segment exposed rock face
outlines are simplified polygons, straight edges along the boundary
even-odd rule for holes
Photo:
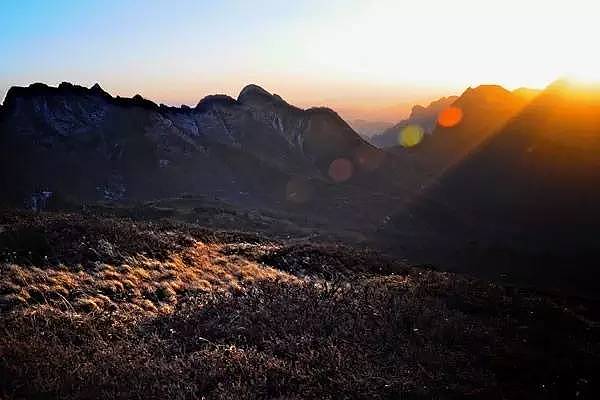
[[[242,90],[237,100],[225,95],[209,96],[201,100],[195,108],[160,106],[137,95],[132,98],[112,97],[97,84],[90,88],[64,83],[55,88],[40,84],[10,88],[0,112],[0,138],[2,157],[1,187],[7,197],[21,198],[28,193],[43,190],[52,190],[84,198],[97,198],[98,187],[106,188],[117,176],[129,198],[143,198],[189,192],[233,194],[241,192],[255,192],[267,196],[274,185],[285,187],[286,178],[293,173],[311,178],[327,180],[327,167],[336,158],[353,156],[358,149],[376,150],[367,144],[333,111],[326,109],[303,110],[288,104],[282,99],[255,85],[249,85]]]
[[[409,125],[419,125],[426,134],[432,133],[436,125],[438,114],[445,108],[451,105],[458,97],[454,96],[444,97],[432,102],[426,107],[419,105],[414,106],[408,119],[402,120],[397,124],[381,133],[372,137],[371,143],[380,148],[392,147],[398,145],[398,136],[401,129]]]

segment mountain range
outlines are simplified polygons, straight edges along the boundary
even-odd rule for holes
[[[370,142],[374,145],[380,148],[392,148],[396,147],[400,144],[399,135],[403,128],[412,125],[418,125],[425,135],[432,134],[438,126],[438,115],[453,104],[460,96],[448,96],[437,99],[426,106],[414,105],[409,117],[388,128],[377,134],[372,135]],[[525,101],[529,101],[539,94],[540,90],[522,87],[511,92],[516,100]],[[482,92],[487,87],[495,87],[503,91],[507,90],[496,85],[484,85],[474,88],[480,92],[475,95],[475,99],[467,100],[462,99],[461,102],[470,101],[480,101],[476,96],[481,95],[481,101],[485,102],[489,102],[488,96],[494,96],[490,88],[489,92]],[[467,92],[473,89],[469,88]],[[464,97],[463,93],[460,97]],[[460,107],[462,105],[456,104]]]
[[[427,134],[431,133],[436,126],[438,115],[441,111],[452,104],[459,96],[443,97],[430,103],[428,106],[424,107],[420,105],[414,105],[408,118],[401,121],[393,126],[386,129],[382,132],[372,136],[370,142],[377,147],[384,148],[396,146],[399,144],[398,136],[402,128],[412,125],[419,125]]]
[[[31,192],[46,190],[82,199],[136,199],[163,197],[183,193],[218,193],[230,198],[251,193],[253,198],[281,198],[289,178],[297,175],[326,183],[360,179],[361,174],[371,172],[376,166],[372,161],[384,157],[382,153],[366,142],[332,110],[324,108],[301,109],[288,104],[282,99],[255,85],[246,86],[236,99],[223,95],[205,97],[194,108],[183,106],[179,108],[158,105],[137,95],[132,98],[112,97],[97,84],[90,88],[64,83],[55,88],[40,84],[10,88],[0,112],[0,143],[1,159],[0,188],[6,195],[5,201],[19,202]],[[336,164],[351,170],[340,176],[331,177],[330,167],[335,160],[345,160]]]
[[[396,130],[410,122],[429,132],[413,147],[394,146],[381,150],[367,143],[333,111],[326,108],[301,109],[255,85],[246,86],[236,99],[222,95],[206,96],[194,108],[160,106],[139,96],[131,98],[112,97],[97,85],[89,88],[64,83],[55,88],[42,84],[11,88],[0,111],[0,203],[19,205],[40,191],[66,197],[72,202],[106,200],[153,200],[192,194],[217,196],[247,208],[269,205],[285,210],[298,206],[307,219],[326,217],[318,229],[335,230],[339,222],[358,239],[415,261],[491,275],[506,274],[532,282],[545,278],[554,286],[565,282],[563,265],[572,265],[579,272],[570,276],[572,288],[594,283],[595,271],[583,260],[597,255],[599,246],[594,232],[600,224],[600,189],[600,91],[558,80],[542,91],[523,89],[510,91],[494,84],[469,88],[459,96],[444,98],[425,107],[415,107],[410,119],[399,124]],[[460,119],[451,125],[437,123],[437,114],[449,107],[460,110]]]
[[[425,134],[420,142],[411,148],[397,144],[385,150],[393,154],[399,159],[413,166],[421,176],[420,180],[424,186],[438,178],[455,165],[468,157],[470,153],[483,143],[528,103],[526,99],[497,85],[482,85],[474,88],[469,88],[456,99],[447,98],[444,106],[439,106],[436,116],[444,109],[450,106],[461,111],[461,120],[454,126],[443,126],[434,121],[434,126],[430,134]],[[431,119],[433,113],[424,113]]]
[[[428,155],[441,154],[459,140],[462,154],[455,153],[454,158],[420,195],[414,198],[406,209],[399,212],[384,229],[386,235],[397,234],[391,243],[405,242],[406,248],[419,248],[421,262],[439,264],[441,254],[445,264],[470,271],[486,271],[496,278],[503,274],[531,283],[545,281],[550,286],[594,290],[599,274],[594,262],[599,254],[600,244],[595,233],[600,224],[600,109],[600,90],[560,80],[553,83],[532,98],[496,87],[485,88],[489,102],[485,105],[476,89],[469,90],[454,103],[464,108],[463,123],[451,128],[438,127],[431,137],[431,147],[437,148]],[[470,143],[468,151],[463,141],[467,136]],[[436,138],[440,141],[434,146],[432,140]],[[471,119],[472,110],[479,110]],[[411,232],[411,239],[407,239],[406,232]]]

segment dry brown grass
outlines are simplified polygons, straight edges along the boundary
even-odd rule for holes
[[[494,285],[457,275],[404,267],[369,251],[337,245],[287,244],[263,240],[247,241],[248,236],[227,236],[234,240],[213,240],[169,224],[152,226],[153,234],[139,230],[139,223],[77,216],[73,222],[94,246],[85,256],[74,256],[80,242],[75,234],[52,251],[56,259],[46,263],[41,252],[36,263],[21,254],[0,264],[0,398],[239,399],[451,399],[592,398],[598,388],[597,372],[600,368],[600,331],[593,303],[554,298]],[[60,237],[60,230],[73,231],[69,216],[51,215],[48,224],[59,230],[50,237]],[[44,233],[44,216],[35,216],[20,227]],[[160,251],[137,242],[156,237]],[[26,251],[26,241],[12,241]],[[104,234],[110,224],[113,241]],[[11,237],[21,237],[13,225]]]
[[[156,312],[167,308],[163,306],[177,304],[181,297],[211,292],[224,291],[240,292],[249,285],[266,280],[292,281],[298,278],[281,271],[235,255],[222,254],[222,245],[196,242],[184,251],[172,254],[162,261],[149,258],[143,255],[132,255],[124,258],[125,263],[118,265],[95,263],[88,269],[74,270],[62,265],[40,268],[23,265],[9,264],[0,265],[2,280],[0,287],[0,302],[6,310],[25,305],[48,304],[63,310],[72,308],[78,311],[87,312],[100,309],[140,309],[146,312]]]

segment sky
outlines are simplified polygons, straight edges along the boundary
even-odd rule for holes
[[[115,0],[0,0],[0,100],[11,86],[42,82],[55,85],[63,81],[89,86],[97,82],[111,94],[125,96],[139,94],[158,103],[195,105],[204,95],[222,93],[235,97],[246,84],[255,83],[299,106],[330,106],[347,119],[398,121],[415,103],[422,104],[446,95],[459,94],[469,86],[496,82],[510,89],[523,86],[541,88],[561,76],[571,76],[587,80],[600,80],[600,55],[598,51],[600,2],[592,0],[545,1],[529,0],[486,1],[482,0],[414,0],[410,1],[304,0],[287,1]]]

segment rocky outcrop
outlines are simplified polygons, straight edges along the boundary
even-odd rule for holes
[[[359,149],[375,150],[366,143],[331,109],[315,109],[303,110],[288,104],[282,99],[255,85],[244,87],[237,99],[222,95],[206,96],[194,108],[158,105],[138,95],[131,98],[113,97],[96,84],[89,88],[66,83],[53,87],[38,83],[25,87],[13,87],[8,92],[0,113],[0,139],[4,166],[0,183],[6,191],[18,197],[26,193],[49,189],[89,198],[96,197],[96,187],[104,187],[118,175],[129,196],[138,198],[194,191],[225,193],[253,192],[254,183],[267,182],[275,184],[292,174],[300,174],[309,178],[328,180],[327,170],[331,162],[341,157],[351,158]],[[269,192],[270,187],[258,188],[258,183],[254,191]]]

